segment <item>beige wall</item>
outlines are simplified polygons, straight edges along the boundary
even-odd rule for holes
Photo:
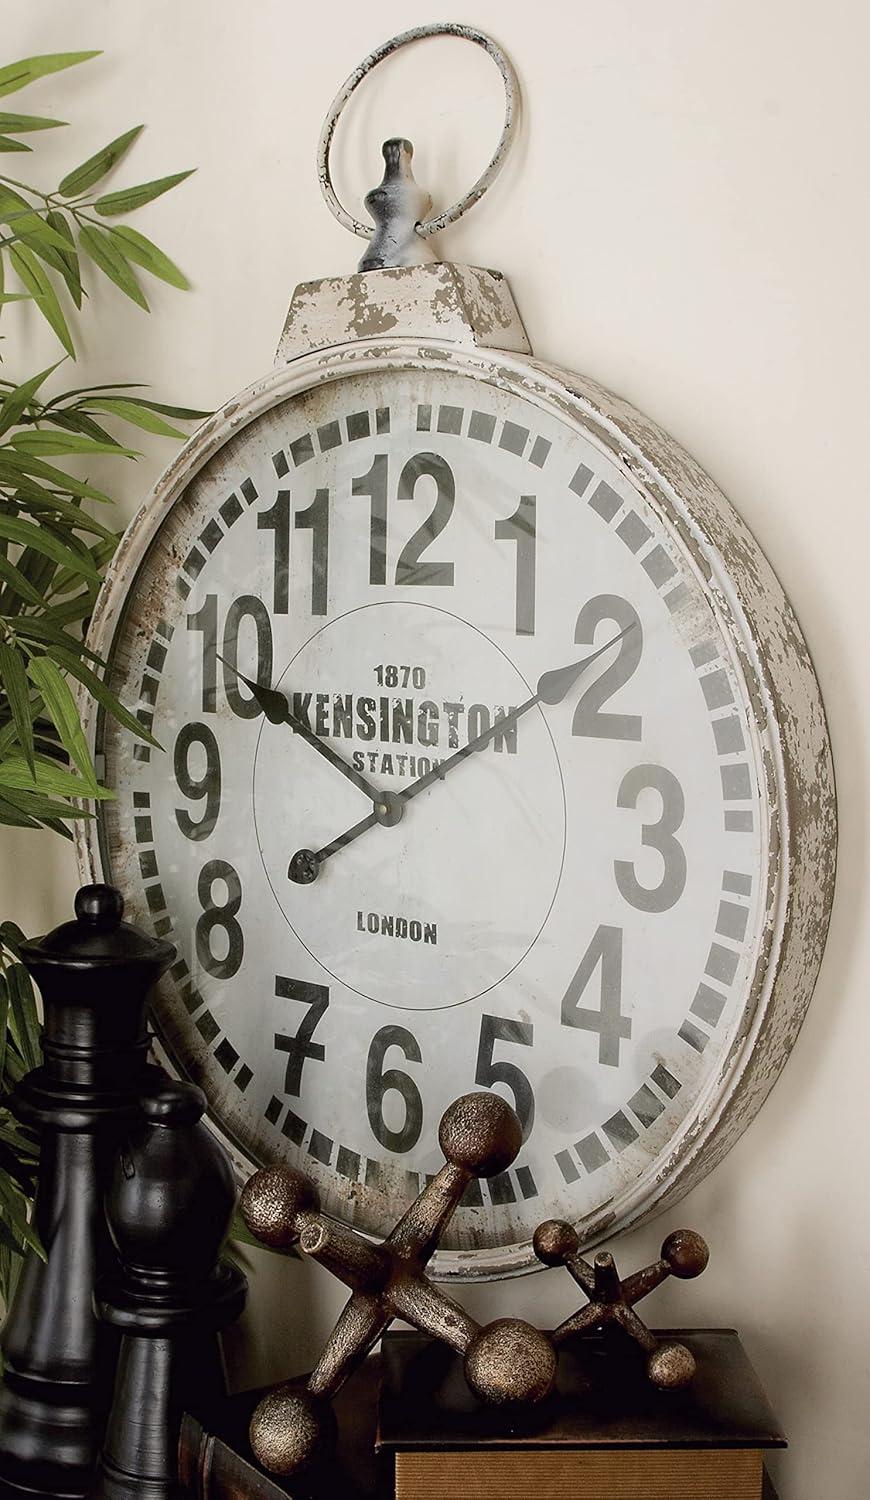
[[[867,533],[868,147],[866,64],[870,25],[864,0],[658,0],[607,0],[607,4],[478,0],[462,17],[496,34],[518,65],[526,104],[521,142],[490,198],[442,240],[441,254],[501,268],[509,277],[538,355],[597,376],[669,428],[715,476],[757,535],[785,584],[811,645],[831,722],[842,820],[838,899],[817,994],[788,1068],[761,1114],[721,1167],[675,1210],[621,1242],[627,1268],[654,1254],[664,1232],[684,1222],[708,1236],[714,1256],[702,1281],[658,1293],[655,1319],[739,1326],[792,1440],[790,1452],[774,1463],[783,1500],[863,1500],[870,1458],[870,1223],[865,1162],[870,1024],[864,859],[868,604]],[[168,399],[213,406],[267,367],[294,282],[352,268],[360,248],[331,219],[320,201],[312,159],[322,115],[339,82],[374,44],[439,9],[422,1],[301,5],[274,0],[46,0],[14,7],[6,1],[2,61],[37,52],[103,46],[105,57],[11,102],[75,121],[77,131],[40,142],[40,153],[65,170],[134,122],[150,122],[124,180],[141,180],[196,163],[197,177],[136,219],[183,263],[196,285],[188,297],[157,288],[151,321],[103,284],[95,284],[79,370],[82,380],[146,378]],[[379,140],[400,132],[416,141],[418,175],[442,203],[479,171],[499,127],[499,86],[483,55],[444,41],[382,68],[381,89],[362,98],[337,146],[340,183],[358,196],[379,178]],[[256,1257],[247,1320],[232,1338],[237,1379],[258,1382],[302,1367],[326,1332],[341,1298],[320,1269]],[[66,915],[76,874],[59,841],[3,833],[0,912],[38,930]],[[574,1306],[569,1278],[554,1272],[467,1293],[475,1313],[517,1312],[547,1324]],[[4,354],[10,374],[52,351],[25,315],[8,321]],[[123,476],[124,515],[130,517],[171,446],[154,442],[138,469]],[[28,159],[3,158],[13,176]]]

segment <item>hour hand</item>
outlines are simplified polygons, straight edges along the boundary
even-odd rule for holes
[[[271,724],[278,725],[286,724],[343,775],[377,806],[383,801],[382,793],[376,788],[324,739],[314,733],[306,721],[293,713],[288,700],[284,694],[264,684],[251,680],[236,668],[232,667],[240,681],[244,683]],[[224,658],[218,657],[226,665]]]
[[[265,685],[250,680],[236,669],[236,675],[248,688],[269,722],[278,725],[286,722],[297,728],[298,721],[294,722],[295,717],[292,713],[288,700],[283,694]]]

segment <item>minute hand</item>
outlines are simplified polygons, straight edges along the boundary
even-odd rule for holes
[[[439,780],[443,780],[447,773],[472,754],[484,748],[491,739],[502,733],[538,704],[556,705],[564,699],[577,680],[590,665],[635,628],[635,621],[631,623],[600,648],[580,661],[543,673],[539,679],[536,692],[526,701],[506,715],[495,719],[491,726],[445,760],[420,777],[398,795],[403,803],[418,795]]]

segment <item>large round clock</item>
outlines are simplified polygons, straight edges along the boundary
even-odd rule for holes
[[[178,943],[178,959],[154,1000],[154,1025],[167,1058],[206,1089],[212,1119],[241,1166],[287,1160],[316,1178],[325,1210],[378,1236],[438,1166],[437,1121],[452,1098],[475,1087],[500,1091],[518,1109],[525,1145],[511,1170],[468,1193],[437,1261],[441,1276],[475,1277],[529,1269],[534,1225],[553,1215],[576,1221],[586,1243],[679,1195],[721,1156],[759,1105],[782,1065],[808,1000],[822,951],[833,875],[834,807],[828,746],[818,688],[794,616],[758,547],[709,479],[659,430],[591,383],[531,360],[505,284],[493,274],[438,263],[308,286],[298,291],[279,367],[207,423],[179,456],[127,534],[98,607],[90,640],[162,749],[153,749],[100,713],[90,726],[105,781],[117,794],[80,842],[84,872],[120,885],[135,918]]]

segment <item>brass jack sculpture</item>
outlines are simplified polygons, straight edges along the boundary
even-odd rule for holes
[[[555,1378],[556,1356],[550,1338],[520,1319],[499,1319],[482,1328],[460,1306],[426,1277],[426,1267],[470,1180],[506,1171],[521,1148],[522,1132],[516,1113],[495,1094],[473,1093],[456,1100],[441,1117],[439,1140],[446,1162],[381,1245],[321,1215],[312,1185],[301,1175],[284,1166],[262,1170],[249,1180],[242,1194],[241,1212],[253,1236],[272,1248],[286,1250],[295,1245],[351,1288],[351,1295],[305,1387],[290,1382],[277,1387],[261,1401],[252,1418],[249,1441],[262,1466],[280,1474],[292,1474],[311,1462],[323,1450],[335,1426],[329,1402],[394,1319],[401,1318],[463,1355],[466,1379],[478,1398],[491,1403],[536,1402],[548,1394]]]
[[[709,1250],[701,1236],[690,1230],[677,1230],[664,1239],[660,1260],[624,1279],[620,1278],[612,1255],[608,1252],[598,1252],[592,1265],[579,1254],[579,1239],[573,1227],[565,1221],[551,1220],[540,1224],[534,1234],[535,1255],[547,1266],[565,1266],[589,1299],[587,1305],[560,1324],[551,1337],[557,1348],[573,1335],[614,1323],[623,1329],[647,1353],[647,1374],[652,1383],[662,1389],[676,1389],[690,1382],[697,1366],[691,1351],[680,1343],[659,1341],[634,1311],[634,1305],[672,1275],[685,1280],[701,1275],[708,1262]]]

